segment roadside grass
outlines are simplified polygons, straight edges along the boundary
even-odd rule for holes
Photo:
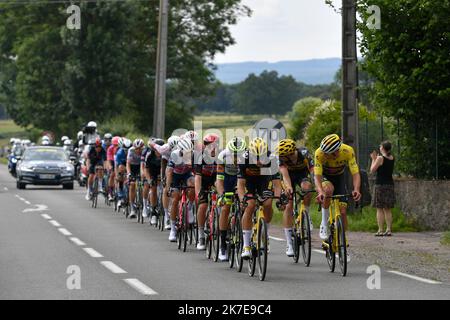
[[[8,159],[6,158],[4,158],[0,157],[0,164],[7,165],[8,163]]]
[[[12,120],[0,120],[0,147],[7,145],[9,143],[9,139],[13,137],[22,138],[26,137],[27,133],[25,129],[21,127],[16,125]]]
[[[448,232],[444,232],[444,234],[442,236],[441,240],[441,244],[446,246],[450,246],[450,231],[446,231]]]
[[[362,211],[358,210],[354,213],[348,214],[348,219],[349,231],[358,232],[377,232],[378,229],[376,217],[376,209],[371,207],[365,207]],[[393,208],[393,232],[415,232],[422,231],[415,224],[413,221],[409,221],[399,208]],[[322,217],[318,209],[319,208],[317,204],[312,204],[310,210],[310,216],[312,220],[314,228],[318,229],[320,225]],[[281,226],[282,224],[282,214],[274,205],[274,214],[272,222],[274,225]],[[450,233],[449,231],[447,240],[450,246]]]

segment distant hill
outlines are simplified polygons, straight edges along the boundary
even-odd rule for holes
[[[216,75],[217,79],[224,83],[230,84],[239,83],[246,79],[249,74],[253,73],[258,75],[265,70],[272,71],[276,71],[281,75],[292,75],[296,80],[304,83],[313,85],[320,84],[328,84],[334,82],[334,77],[341,65],[341,58],[330,58],[328,59],[322,59],[298,61],[282,61],[274,63],[264,62],[248,62],[236,63],[218,64],[217,66]]]

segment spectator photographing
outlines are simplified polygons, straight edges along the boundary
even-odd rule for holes
[[[393,174],[395,159],[391,153],[392,145],[389,141],[383,141],[380,146],[380,155],[374,150],[371,155],[372,161],[370,172],[372,173],[376,173],[376,180],[372,204],[377,210],[378,232],[374,235],[378,237],[383,236],[392,236],[392,209],[395,205],[396,200],[394,187]],[[387,227],[385,232],[383,232],[385,222]]]

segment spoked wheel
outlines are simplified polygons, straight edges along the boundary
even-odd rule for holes
[[[301,250],[305,266],[309,267],[310,266],[311,258],[311,239],[310,220],[308,212],[304,211],[302,214],[301,236]]]
[[[236,215],[235,224],[235,230],[234,243],[235,257],[236,267],[238,272],[241,272],[243,267],[244,262],[242,257],[243,243],[243,233],[242,231],[240,218]]]
[[[347,256],[347,249],[345,231],[341,218],[339,217],[337,220],[337,242],[338,250],[339,264],[342,276],[345,277],[347,274],[347,263],[348,265]]]
[[[181,250],[184,242],[184,233],[183,229],[184,225],[184,214],[181,215],[183,216],[179,220],[177,224],[177,233],[178,245],[178,249]]]
[[[205,237],[206,255],[207,259],[211,259],[212,253],[212,246],[213,242],[212,239],[212,235],[214,228],[214,223],[213,218],[214,220],[214,211],[210,209],[209,208],[206,222],[205,233]]]
[[[333,249],[333,239],[334,229],[332,226],[331,234],[328,239],[328,247],[326,251],[326,258],[331,272],[334,272],[335,270],[336,259],[334,250]]]
[[[216,262],[218,261],[220,246],[220,233],[219,226],[220,216],[219,209],[215,208],[214,212],[213,229],[213,234],[212,238],[213,244],[212,242],[213,256],[213,261]]]
[[[297,228],[297,227],[298,226],[294,227],[292,234],[293,243],[294,253],[293,259],[295,263],[298,263],[300,254],[300,252],[301,238]]]
[[[257,245],[258,251],[257,261],[258,261],[259,280],[264,281],[266,276],[268,256],[268,236],[267,225],[264,219],[261,218],[259,222],[258,241]]]
[[[252,243],[251,246],[252,250],[251,248],[252,253],[251,257],[248,261],[248,273],[250,277],[253,277],[255,273],[256,269],[257,257],[258,253],[256,248],[256,244]]]
[[[236,236],[235,223],[232,222],[234,218],[234,216],[233,216],[228,226],[228,232],[227,239],[228,237],[227,251],[230,269],[234,267],[235,257],[235,238]]]

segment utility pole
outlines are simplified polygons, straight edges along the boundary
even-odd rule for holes
[[[359,157],[359,125],[358,90],[357,51],[356,15],[356,0],[342,0],[342,135],[345,143],[353,147],[355,151],[355,155]]]
[[[156,70],[155,87],[154,118],[153,116],[153,137],[164,138],[165,132],[165,118],[166,96],[167,59],[168,26],[169,0],[160,0],[159,23],[158,39],[157,58]]]

